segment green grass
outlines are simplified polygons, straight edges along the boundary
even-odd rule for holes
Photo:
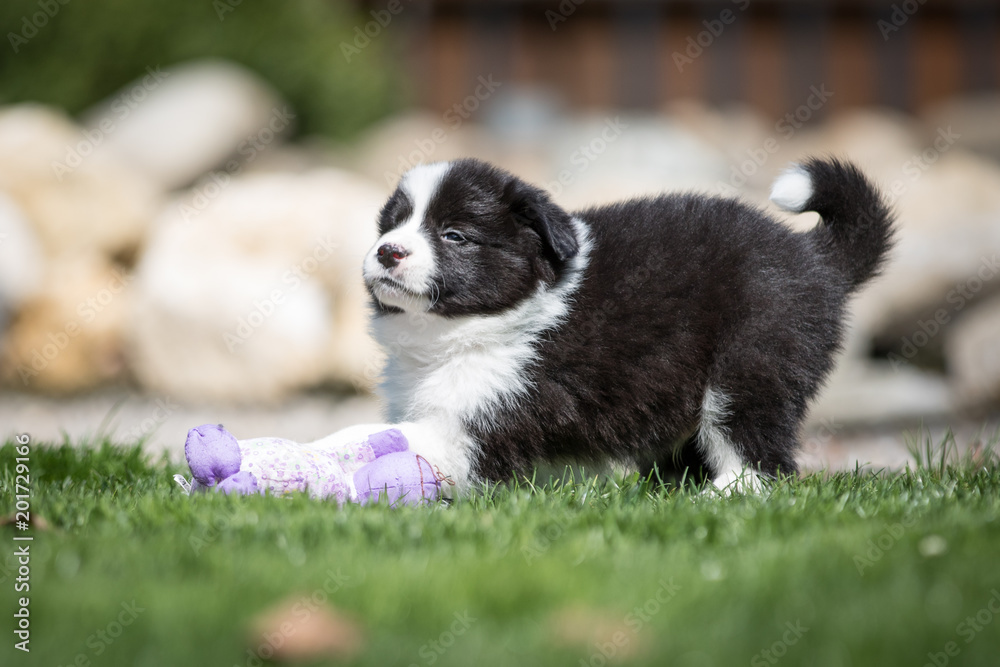
[[[11,613],[4,612],[0,665],[236,665],[259,664],[247,653],[250,622],[257,614],[290,595],[323,598],[363,627],[363,646],[350,665],[604,665],[600,645],[628,644],[608,665],[925,665],[931,653],[953,665],[995,665],[1000,651],[1000,606],[1000,470],[992,454],[939,464],[937,459],[899,474],[842,473],[783,482],[766,497],[718,498],[652,484],[635,476],[599,481],[516,485],[436,508],[345,507],[297,498],[185,496],[170,478],[178,467],[147,460],[139,448],[31,446],[32,513],[48,520],[50,530],[31,529],[31,654],[14,651]],[[0,447],[0,511],[13,511],[14,445]],[[97,632],[117,633],[116,617],[132,601],[143,611],[108,644]],[[0,528],[0,565],[13,552],[17,530]],[[9,559],[0,576],[5,601],[15,597]]]

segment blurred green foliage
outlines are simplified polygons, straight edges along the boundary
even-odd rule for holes
[[[297,109],[299,133],[318,133],[338,138],[347,137],[391,111],[398,104],[400,95],[388,61],[389,34],[384,33],[347,62],[340,45],[353,42],[355,27],[372,19],[355,13],[336,0],[288,0],[262,3],[239,0],[3,0],[0,4],[0,25],[5,43],[0,48],[0,103],[35,101],[58,106],[74,114],[114,92],[137,77],[142,76],[147,66],[162,67],[201,57],[227,58],[249,67],[271,83]]]

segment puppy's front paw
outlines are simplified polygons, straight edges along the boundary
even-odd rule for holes
[[[766,490],[764,480],[756,471],[750,468],[727,471],[715,477],[702,493],[728,497],[735,495],[762,495]]]

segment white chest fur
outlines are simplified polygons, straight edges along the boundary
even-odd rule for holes
[[[499,409],[511,409],[529,392],[531,385],[527,369],[538,353],[537,342],[544,331],[558,325],[568,312],[573,292],[578,288],[587,261],[590,245],[585,225],[575,220],[582,251],[574,258],[560,282],[550,287],[539,287],[536,293],[509,311],[495,315],[446,318],[426,313],[399,313],[376,318],[373,325],[375,336],[389,356],[380,387],[388,405],[390,422],[419,424],[433,442],[420,442],[416,447],[429,448],[428,458],[441,461],[441,466],[461,485],[470,481],[477,448],[464,426],[472,422],[482,429],[490,429]]]

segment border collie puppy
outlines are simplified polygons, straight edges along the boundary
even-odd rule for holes
[[[691,194],[646,197],[571,213],[562,209],[542,190],[480,160],[464,159],[418,166],[405,174],[379,215],[379,239],[364,260],[363,274],[374,304],[373,331],[388,355],[382,387],[392,421],[399,423],[414,449],[436,464],[462,489],[478,482],[506,480],[540,460],[620,461],[648,469],[654,464],[698,463],[718,487],[757,488],[761,477],[795,473],[798,433],[809,403],[829,373],[842,340],[847,299],[878,272],[891,246],[893,213],[871,182],[850,162],[814,159],[793,166],[774,183],[771,200],[786,212],[818,211],[822,219],[812,231],[796,234],[762,210],[738,200]]]

